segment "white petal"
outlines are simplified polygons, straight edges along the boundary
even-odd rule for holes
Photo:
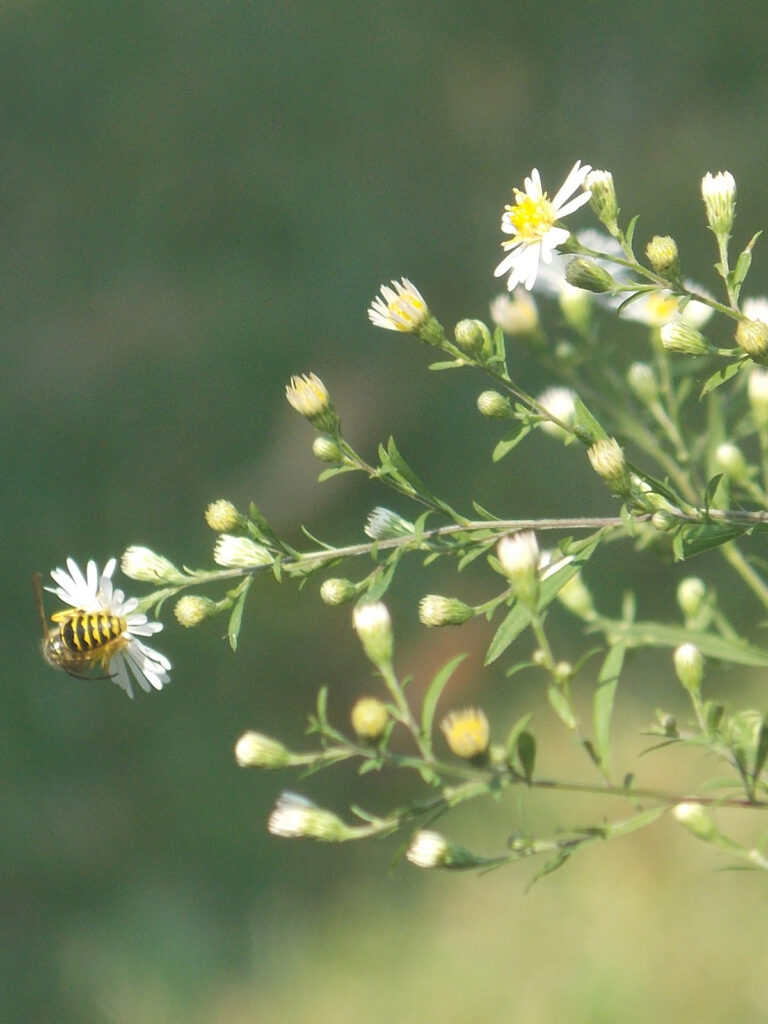
[[[555,209],[559,212],[560,204],[566,200],[575,190],[581,186],[587,175],[592,169],[590,165],[581,165],[580,161],[576,161],[561,187],[553,198],[552,203]]]

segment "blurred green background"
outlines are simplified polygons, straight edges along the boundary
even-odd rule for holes
[[[258,728],[300,746],[316,689],[327,683],[339,722],[355,697],[376,687],[350,628],[348,609],[326,609],[314,583],[301,592],[261,581],[253,591],[237,656],[229,652],[218,623],[184,634],[167,612],[161,647],[174,661],[172,684],[161,694],[128,701],[116,687],[55,674],[42,663],[29,574],[144,543],[185,564],[209,566],[212,539],[201,512],[216,497],[256,502],[288,540],[299,541],[301,522],[332,543],[360,540],[363,517],[380,501],[411,511],[353,475],[319,486],[310,429],[284,402],[288,375],[314,369],[330,388],[350,438],[367,453],[390,432],[436,490],[466,510],[471,497],[505,515],[602,514],[615,508],[607,492],[584,486],[582,463],[542,438],[494,470],[489,459],[497,434],[475,412],[479,378],[428,373],[422,346],[371,328],[364,313],[381,282],[404,274],[416,282],[444,324],[488,313],[503,204],[534,164],[554,188],[577,158],[613,170],[625,212],[642,212],[639,237],[674,233],[691,276],[714,287],[698,189],[703,172],[729,168],[739,182],[741,231],[764,227],[768,89],[758,5],[504,2],[316,3],[9,0],[0,6],[0,230],[4,399],[0,408],[5,514],[3,642],[0,1022],[114,1024],[310,1022],[538,1022],[757,1021],[765,1018],[765,879],[715,872],[718,859],[667,823],[581,858],[525,895],[525,867],[476,878],[388,870],[395,842],[339,850],[267,837],[264,823],[277,793],[287,784],[342,812],[355,799],[376,812],[398,799],[391,779],[359,780],[341,769],[306,780],[237,770],[231,747],[245,728]],[[444,579],[437,567],[391,592],[401,668],[423,678],[459,649],[473,652],[451,698],[457,703],[479,698],[504,727],[528,706],[527,696],[480,668],[485,629],[428,637],[414,626],[416,599]],[[573,823],[605,809],[516,798],[507,808],[469,814],[454,825],[456,837],[495,850],[513,827]],[[674,584],[683,571],[622,556],[622,577],[605,558],[591,579],[607,608],[628,584],[646,587],[645,614],[674,614]],[[669,666],[659,660],[637,678],[637,706],[624,709],[632,734],[649,713],[642,686],[669,686]],[[531,391],[549,384],[525,355],[513,354],[512,365]],[[646,782],[679,779],[672,757],[648,759]],[[549,767],[562,771],[572,752],[553,736]],[[765,262],[753,273],[752,292],[766,289]],[[563,643],[577,642],[563,614]]]

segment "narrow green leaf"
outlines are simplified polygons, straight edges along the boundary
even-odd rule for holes
[[[227,631],[227,635],[232,651],[236,650],[240,631],[245,604],[253,577],[248,577],[246,582],[236,599],[231,611]]]
[[[458,665],[468,656],[465,652],[448,661],[437,673],[429,685],[424,697],[422,706],[421,725],[422,736],[431,749],[431,739],[434,716],[439,699],[444,689]]]
[[[519,735],[517,739],[517,752],[523,772],[524,776],[528,782],[532,779],[534,770],[536,753],[536,743],[534,735],[527,730],[523,730]]]
[[[436,499],[425,485],[410,467],[402,456],[397,447],[393,437],[389,438],[386,453],[389,466],[389,475],[398,477],[407,484],[420,496],[434,503]]]
[[[719,369],[709,377],[702,388],[700,395],[700,400],[735,376],[742,368],[748,360],[748,358],[737,359],[733,362],[727,364]]]
[[[512,762],[517,751],[517,741],[520,734],[525,731],[532,718],[532,714],[528,713],[517,720],[510,730],[506,740],[505,747],[507,761]]]
[[[749,532],[749,527],[711,521],[706,523],[694,524],[682,527],[679,534],[683,559],[691,558],[695,555],[720,546]]]
[[[495,446],[492,456],[493,462],[498,462],[517,446],[530,433],[532,428],[529,424],[525,423],[519,425],[515,432],[508,437],[501,440]]]
[[[607,439],[608,435],[604,429],[578,396],[575,396],[575,413],[573,425],[577,431],[592,443],[600,439]]]
[[[687,641],[698,646],[704,656],[730,663],[759,667],[768,667],[768,652],[745,641],[722,637],[682,626],[672,626],[651,621],[643,621],[629,624],[618,620],[610,620],[601,617],[587,627],[589,632],[604,632],[609,642],[626,644],[628,648],[648,647],[675,648]]]
[[[608,652],[602,666],[598,679],[593,704],[593,717],[594,729],[593,748],[601,766],[606,772],[610,771],[610,729],[616,691],[624,660],[626,649],[623,643],[617,643]]]
[[[555,712],[561,720],[569,729],[574,730],[577,726],[577,722],[570,705],[567,699],[561,690],[556,685],[552,684],[548,686],[547,694],[550,704]]]
[[[555,856],[545,863],[543,867],[532,877],[526,888],[526,891],[530,889],[534,883],[563,866],[570,857],[573,851],[569,849],[565,849],[561,848],[555,855]]]
[[[669,808],[664,804],[639,813],[627,819],[604,826],[605,832],[605,838],[613,838],[631,833],[652,823],[664,814]]]
[[[627,247],[631,250],[635,230],[639,219],[639,215],[637,215],[631,219],[629,223],[624,236]]]

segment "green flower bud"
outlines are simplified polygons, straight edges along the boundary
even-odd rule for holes
[[[382,602],[365,602],[356,606],[353,615],[353,623],[366,654],[373,664],[382,670],[391,666],[393,651],[393,637],[391,621],[388,609]]]
[[[320,378],[313,373],[291,377],[290,383],[286,388],[286,398],[291,406],[319,430],[333,434],[337,433],[339,428],[339,420],[331,402],[328,390]]]
[[[268,821],[268,829],[271,834],[287,838],[312,838],[317,840],[335,842],[355,838],[358,831],[345,825],[335,814],[317,806],[297,794],[284,793],[279,799]]]
[[[343,455],[340,447],[335,440],[327,435],[320,435],[313,439],[312,450],[313,454],[321,461],[331,464],[337,465],[343,463]]]
[[[613,177],[609,171],[595,169],[588,174],[584,183],[584,189],[590,191],[590,205],[599,219],[615,238],[618,231],[617,222],[619,210]]]
[[[704,606],[707,593],[706,585],[703,580],[697,577],[687,577],[679,583],[677,590],[677,602],[686,620],[695,619]]]
[[[358,588],[352,581],[342,578],[329,578],[324,581],[320,589],[320,595],[323,602],[331,606],[337,606],[348,602],[356,597],[358,592]]]
[[[221,533],[214,547],[214,561],[219,565],[224,567],[245,568],[254,568],[272,564],[273,557],[266,547],[258,544],[246,537],[238,537]]]
[[[218,533],[228,532],[237,528],[245,528],[247,520],[242,516],[231,502],[225,499],[220,499],[208,504],[205,513],[205,519],[208,526]]]
[[[659,275],[670,278],[675,278],[679,275],[680,267],[679,254],[677,244],[671,236],[654,236],[646,247],[646,255],[653,270]]]
[[[174,608],[174,613],[177,620],[183,627],[190,628],[196,626],[208,618],[212,617],[218,613],[219,608],[215,602],[203,596],[197,595],[184,595],[177,602]]]
[[[675,806],[672,813],[677,820],[696,837],[706,841],[713,841],[718,837],[719,833],[714,821],[704,807],[695,803],[682,803]]]
[[[506,419],[510,419],[514,417],[514,413],[511,404],[508,399],[496,391],[490,390],[486,390],[479,395],[477,401],[477,407],[481,414],[489,418]]]
[[[703,178],[701,187],[709,228],[717,235],[723,237],[728,236],[731,231],[735,214],[736,186],[735,180],[730,172],[724,171],[714,175],[709,172]]]
[[[591,259],[584,257],[573,257],[566,266],[565,277],[567,282],[574,287],[595,293],[603,293],[612,291],[616,282],[609,272]]]
[[[700,691],[704,668],[704,659],[698,647],[692,643],[685,643],[677,648],[674,653],[674,660],[675,670],[679,680],[686,690],[693,694],[698,694]]]
[[[362,739],[373,742],[381,738],[389,722],[389,712],[386,705],[376,698],[366,697],[358,700],[352,708],[351,717],[352,726],[356,734]]]
[[[454,869],[481,867],[488,862],[482,858],[478,858],[465,848],[448,840],[440,833],[430,830],[420,830],[414,836],[406,853],[406,858],[415,866],[425,869],[445,868]]]
[[[594,470],[616,494],[623,495],[629,494],[631,487],[631,480],[623,450],[615,438],[605,438],[599,440],[588,449],[588,456]]]
[[[749,481],[749,468],[745,456],[735,444],[727,442],[719,445],[715,452],[715,461],[716,467],[732,480],[737,483]]]
[[[502,570],[508,578],[516,596],[523,606],[532,609],[537,606],[540,584],[539,568],[540,552],[535,533],[531,531],[519,531],[519,532],[502,537],[497,546],[497,554]]]
[[[741,320],[738,324],[735,337],[738,345],[751,357],[753,361],[761,365],[768,365],[768,324],[760,320]]]
[[[239,738],[235,747],[235,756],[238,764],[242,767],[256,767],[268,769],[280,768],[290,764],[292,759],[290,752],[280,741],[255,731],[248,731]]]
[[[121,568],[123,573],[131,579],[144,582],[159,583],[178,583],[186,579],[184,575],[166,558],[145,547],[137,546],[131,546],[123,554],[121,560]]]
[[[698,330],[681,320],[674,320],[663,325],[660,330],[661,341],[665,349],[689,355],[696,356],[706,355],[713,351],[712,347]]]
[[[449,625],[459,625],[473,617],[473,609],[459,599],[446,597],[438,595],[427,595],[419,602],[419,618],[421,623],[429,627],[437,627]]]
[[[494,349],[489,329],[482,321],[474,319],[465,319],[457,323],[454,330],[456,344],[458,348],[469,356],[482,361],[488,359],[493,353]]]

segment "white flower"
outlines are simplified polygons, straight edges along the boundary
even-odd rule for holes
[[[94,645],[90,653],[92,657],[83,660],[86,668],[101,661],[105,664],[115,682],[125,690],[129,697],[133,696],[132,679],[145,691],[160,690],[169,680],[170,661],[163,655],[148,646],[139,638],[151,636],[162,629],[162,623],[148,621],[147,615],[135,611],[139,603],[137,598],[126,598],[122,590],[114,587],[111,577],[117,563],[114,558],[108,561],[101,573],[93,560],[87,563],[85,576],[73,559],[68,558],[67,569],[56,568],[50,574],[56,586],[45,588],[55,594],[74,612],[99,613],[119,618],[124,624],[121,634],[100,645]],[[72,659],[59,659],[60,667],[66,667],[62,660],[74,664],[77,656],[76,650]],[[59,621],[62,626],[66,623],[67,612],[61,612]]]
[[[681,322],[693,328],[698,328],[704,325],[713,313],[712,308],[704,303],[693,300],[689,301],[681,311],[680,306],[681,298],[663,290],[648,293],[627,305],[621,312],[622,318],[637,321],[652,327],[661,327],[671,322]],[[707,295],[706,290],[687,280],[686,287],[702,295]]]
[[[427,303],[418,290],[408,279],[402,278],[400,282],[392,280],[392,288],[382,284],[380,289],[381,295],[375,298],[368,310],[369,319],[377,327],[409,333],[416,333],[429,314]]]
[[[515,237],[501,243],[507,254],[493,272],[496,277],[509,273],[507,288],[511,291],[520,283],[529,291],[535,283],[540,262],[547,264],[551,262],[553,250],[568,239],[570,231],[556,226],[556,221],[570,214],[588,202],[591,193],[587,190],[574,198],[570,198],[582,185],[591,168],[577,160],[562,186],[551,201],[543,190],[538,169],[534,168],[525,181],[525,192],[514,188],[515,204],[506,206],[501,225],[502,231]]]
[[[572,425],[575,417],[575,393],[569,388],[556,386],[547,389],[539,395],[536,401],[538,405],[555,418],[568,425]],[[563,428],[550,420],[543,420],[540,424],[542,430],[546,433],[559,438],[565,438],[569,435]]]
[[[420,830],[414,836],[406,852],[406,858],[415,866],[427,869],[435,868],[444,865],[449,851],[449,844],[444,836],[434,830]]]
[[[760,320],[768,325],[768,297],[760,296],[762,297],[746,298],[743,304],[743,314],[750,320]]]

